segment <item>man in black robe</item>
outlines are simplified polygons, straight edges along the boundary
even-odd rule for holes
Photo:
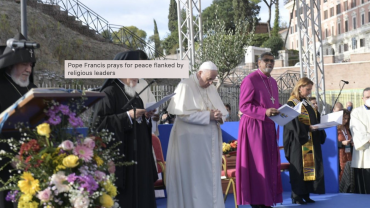
[[[4,57],[0,59],[0,113],[5,110],[13,104],[20,98],[24,95],[32,88],[36,88],[33,82],[33,68],[36,62],[35,55],[33,49],[29,49],[21,48],[17,49],[12,52],[12,48],[4,46],[0,46],[0,54],[5,55]],[[12,202],[5,201],[7,191],[2,191],[0,194],[0,207],[11,207],[13,206]],[[8,164],[0,173],[0,177],[5,183],[9,178],[9,170],[11,169]],[[19,138],[20,136],[19,132],[14,132],[10,133],[2,133],[0,138]],[[0,150],[3,150],[9,152],[11,151],[9,146],[5,143],[0,143]],[[14,37],[15,40],[27,40],[22,34],[19,34]],[[3,157],[0,163],[0,168],[10,160]],[[2,185],[0,183],[0,188]]]
[[[134,133],[136,132],[137,144],[137,164],[130,166],[117,167],[116,174],[117,179],[116,184],[119,193],[116,198],[117,198],[121,207],[134,208],[155,208],[156,204],[154,190],[154,183],[157,179],[157,173],[152,152],[151,127],[151,117],[154,112],[146,112],[142,101],[133,88],[137,83],[137,79],[110,79],[105,82],[101,89],[106,95],[95,107],[94,117],[93,122],[97,124],[97,130],[107,129],[111,132],[115,133],[115,138],[122,142],[120,153],[125,155],[124,161],[118,161],[121,162],[127,161],[129,162],[134,160]],[[123,52],[116,55],[115,60],[146,60],[148,56],[142,51],[136,51]],[[134,100],[128,107],[124,109],[123,108],[133,96]],[[136,109],[136,116],[134,119],[133,110],[134,106]],[[134,121],[136,124],[136,131],[134,129]],[[137,174],[135,174],[135,168],[137,168]]]

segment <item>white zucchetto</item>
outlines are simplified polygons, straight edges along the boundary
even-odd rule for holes
[[[216,65],[212,62],[211,61],[207,61],[205,62],[200,66],[199,71],[211,70],[215,70],[217,71],[218,69]]]

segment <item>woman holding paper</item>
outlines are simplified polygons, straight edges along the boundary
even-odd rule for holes
[[[344,108],[343,113],[343,120],[342,125],[338,125],[337,129],[338,133],[338,138],[339,158],[340,167],[341,171],[339,176],[339,180],[340,182],[343,174],[343,171],[347,161],[352,161],[352,151],[353,143],[351,133],[349,129],[350,116],[350,112]]]
[[[314,200],[310,199],[309,195],[310,193],[325,194],[324,173],[321,146],[325,141],[326,137],[325,131],[321,130],[317,130],[312,126],[320,122],[320,116],[312,103],[308,100],[307,96],[311,94],[313,83],[310,79],[304,77],[299,80],[293,90],[287,104],[292,107],[294,107],[302,101],[301,114],[284,126],[284,147],[285,155],[290,164],[289,170],[290,174],[290,180],[292,191],[292,204],[299,204],[314,203]]]

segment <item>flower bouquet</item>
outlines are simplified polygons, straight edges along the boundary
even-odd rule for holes
[[[231,140],[233,141],[229,141],[228,143],[223,142],[222,148],[223,154],[236,154],[237,146],[237,140]]]
[[[0,181],[4,184],[0,190],[10,190],[5,200],[18,202],[18,208],[65,208],[69,207],[78,208],[100,208],[119,207],[114,198],[117,194],[117,190],[114,184],[115,178],[115,167],[121,165],[129,165],[133,163],[120,162],[124,156],[119,153],[120,142],[114,142],[113,134],[105,130],[98,133],[91,133],[87,138],[77,132],[76,128],[84,126],[82,120],[76,116],[76,111],[81,110],[82,106],[75,100],[68,104],[64,105],[54,101],[46,101],[49,108],[45,110],[48,120],[44,123],[38,125],[36,129],[32,129],[22,123],[15,124],[21,135],[20,139],[2,139],[0,142],[8,143],[13,153],[1,151],[0,158],[10,158],[9,163],[14,169],[10,170],[12,175],[8,181]],[[65,126],[73,127],[72,132],[66,132]],[[0,170],[4,169],[4,165]]]

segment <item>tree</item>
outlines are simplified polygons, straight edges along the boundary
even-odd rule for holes
[[[275,55],[273,56],[278,56],[278,51],[282,49],[284,45],[284,41],[279,37],[278,36],[274,36],[270,38],[262,44],[262,47],[269,48],[271,48],[271,53]]]
[[[263,0],[268,8],[269,14],[267,22],[268,26],[268,33],[270,38],[271,36],[271,9],[273,4],[274,4],[273,0],[269,0],[269,2],[268,4],[268,0]]]
[[[161,42],[160,44],[160,39],[158,31],[157,24],[154,18],[154,35],[152,37],[155,47],[155,57],[158,57],[159,56],[158,52],[162,53]]]
[[[105,39],[109,41],[112,41],[113,40],[112,35],[112,34],[108,29],[103,31],[102,30],[101,34],[103,37]]]
[[[166,51],[169,54],[175,54],[177,49],[179,46],[179,37],[178,30],[176,30],[168,34],[168,35],[162,42],[162,46]],[[182,9],[181,14],[182,19],[185,19],[186,17],[186,11]],[[187,32],[185,27],[183,27],[182,30],[182,31],[185,35]],[[186,50],[187,48],[187,43],[186,42],[183,46]],[[194,33],[195,34],[199,31],[197,30],[199,29],[195,28]],[[195,18],[197,17],[193,16],[193,20],[197,19]],[[177,25],[177,22],[176,23]]]
[[[275,0],[275,15],[274,24],[272,32],[272,36],[278,37],[279,35],[279,0]]]
[[[259,34],[254,34],[254,35],[250,44],[252,46],[261,47],[263,43],[269,39],[269,35],[266,33],[263,33]]]
[[[177,31],[169,34],[168,35],[162,42],[162,46],[165,50],[167,54],[176,54],[176,51],[179,46],[178,42],[179,36]]]
[[[178,20],[177,9],[177,5],[176,0],[170,0],[169,14],[168,17],[168,29],[169,29],[171,33],[177,31],[178,27]]]
[[[281,22],[281,23],[279,27],[282,29],[286,29],[288,26],[287,27],[287,23],[288,22],[285,21]]]
[[[234,22],[243,21],[249,22],[253,22],[254,20],[257,16],[260,10],[260,6],[257,4],[261,1],[259,0],[250,1],[248,0],[233,0],[232,3],[234,11]]]
[[[249,24],[241,21],[238,21],[235,25],[234,31],[231,29],[226,29],[226,24],[222,21],[216,18],[210,28],[206,33],[202,46],[200,49],[199,53],[197,53],[195,59],[199,61],[195,63],[194,68],[199,68],[200,64],[206,61],[211,61],[217,65],[218,69],[218,79],[217,88],[219,88],[227,77],[234,72],[232,70],[240,64],[245,54],[245,47],[249,46],[253,36],[254,32],[254,26],[255,22],[252,23],[254,24],[250,27]],[[252,28],[252,31],[248,31],[248,27]]]
[[[132,49],[142,49],[143,47],[143,43],[145,42],[147,34],[146,33],[146,32],[140,29],[135,26],[127,26],[129,27],[124,27],[120,28],[117,32],[113,32],[112,36],[113,38],[113,42],[118,44],[120,43],[124,43],[124,44]]]
[[[204,31],[206,31],[211,28],[212,24],[217,17],[220,20],[225,22],[225,29],[227,30],[232,29],[234,32],[235,26],[235,22],[242,21],[246,21],[251,24],[254,20],[257,24],[259,19],[256,19],[260,9],[258,5],[259,0],[247,1],[249,0],[214,0],[210,6],[203,10],[202,15]]]

